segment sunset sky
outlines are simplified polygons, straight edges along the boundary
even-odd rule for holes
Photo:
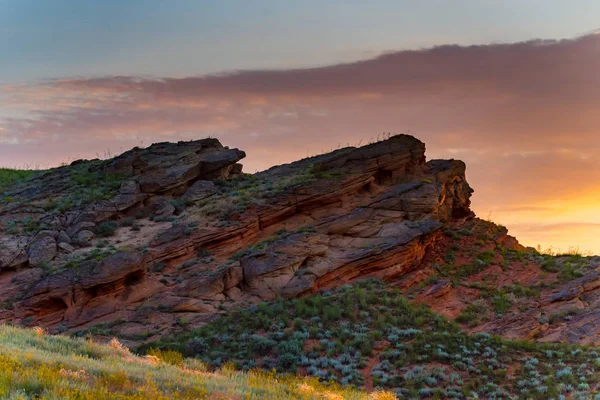
[[[245,172],[251,172],[344,146],[369,143],[384,132],[409,132],[426,142],[428,158],[457,158],[467,162],[467,178],[475,190],[472,206],[479,216],[507,226],[523,244],[566,249],[573,245],[600,255],[600,18],[600,1],[508,0],[399,1],[309,0],[294,2],[273,0],[165,1],[0,0],[0,166],[46,168],[79,158],[114,155],[129,148],[158,141],[188,140],[210,136],[246,151]]]

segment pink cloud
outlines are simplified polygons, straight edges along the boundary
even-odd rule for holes
[[[106,77],[51,80],[30,84],[0,87],[0,108],[6,111],[0,118],[0,158],[3,164],[53,163],[78,157],[92,157],[108,148],[116,152],[144,142],[187,139],[211,135],[218,137],[226,144],[244,149],[248,154],[246,170],[253,171],[343,146],[369,142],[383,132],[411,132],[427,143],[429,156],[462,158],[467,162],[469,178],[476,190],[474,205],[479,212],[509,207],[547,207],[538,203],[554,196],[561,199],[600,189],[600,161],[596,156],[600,147],[600,36],[594,34],[570,40],[529,42],[480,46],[442,46],[426,50],[393,52],[359,62],[308,69],[241,71],[218,75],[176,78]]]

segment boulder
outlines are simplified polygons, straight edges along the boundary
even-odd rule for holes
[[[216,187],[214,183],[210,181],[200,180],[193,183],[186,191],[182,196],[181,199],[188,201],[197,201],[202,200],[213,195],[216,191]]]
[[[0,236],[0,268],[9,267],[17,267],[26,263],[29,258],[27,251],[28,238],[25,236]]]
[[[56,241],[52,236],[48,235],[42,235],[39,239],[35,240],[29,247],[27,252],[29,259],[30,265],[37,267],[42,265],[51,261],[56,257],[57,253],[57,245]]]
[[[66,232],[69,237],[78,237],[78,233],[81,231],[89,231],[95,228],[96,224],[92,222],[86,221],[83,221],[75,223],[73,225],[68,228]]]
[[[58,243],[58,249],[68,254],[69,253],[73,253],[71,252],[75,251],[75,248],[69,244],[65,242],[60,242],[62,243]]]
[[[88,230],[83,230],[79,232],[78,232],[76,236],[76,240],[77,244],[84,245],[84,246],[89,245],[89,242],[95,237],[94,233]]]
[[[56,239],[57,243],[70,243],[71,241],[71,239],[69,235],[64,231],[60,231],[57,236]]]
[[[123,182],[122,183],[118,195],[113,198],[113,202],[115,207],[118,211],[122,211],[126,210],[139,203],[146,199],[149,195],[142,193],[139,184],[134,180],[128,180]]]
[[[156,203],[156,209],[154,213],[155,216],[166,217],[170,216],[174,214],[176,210],[175,206],[170,202],[166,200],[163,199]]]

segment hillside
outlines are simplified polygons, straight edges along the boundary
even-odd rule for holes
[[[466,179],[466,164],[457,160],[425,160],[425,145],[413,136],[399,135],[358,148],[349,147],[250,175],[242,172],[243,151],[222,146],[216,139],[154,144],[146,149],[136,148],[110,160],[77,160],[70,165],[39,172],[0,171],[0,322],[16,326],[45,328],[48,332],[108,342],[114,337],[130,348],[175,360],[178,366],[148,365],[149,360],[87,342],[32,333],[5,325],[6,350],[18,345],[25,358],[8,359],[3,377],[21,364],[27,371],[44,357],[60,357],[56,368],[84,369],[92,391],[112,390],[112,383],[96,377],[114,373],[115,365],[85,366],[63,348],[49,347],[43,357],[26,358],[55,341],[69,347],[94,346],[110,353],[117,365],[139,365],[160,381],[164,369],[168,376],[201,368],[198,358],[217,374],[213,380],[235,388],[223,398],[252,397],[243,391],[256,382],[264,390],[275,390],[259,398],[330,398],[343,389],[287,376],[281,386],[268,383],[278,378],[255,372],[231,374],[231,367],[247,371],[257,368],[312,377],[370,391],[383,388],[402,398],[507,398],[588,398],[598,391],[595,373],[599,359],[591,346],[599,345],[600,258],[574,254],[548,255],[520,245],[502,226],[477,218],[470,209],[471,188]],[[25,382],[7,385],[6,393],[47,391],[51,381],[30,390]],[[209,385],[175,380],[180,398],[192,398],[188,386]],[[151,387],[154,383],[138,381],[125,390],[122,398],[136,398],[131,386]],[[223,391],[216,383],[201,394],[212,398]],[[124,368],[123,382],[142,377]],[[165,382],[158,392],[171,397],[174,389]],[[343,398],[366,398],[367,394],[350,390]],[[212,373],[198,370],[191,374],[201,380]]]
[[[600,368],[597,349],[575,345],[509,341],[487,334],[468,335],[457,326],[422,306],[413,305],[398,289],[376,280],[369,280],[293,300],[281,299],[233,312],[199,328],[163,339],[146,347],[147,357],[134,355],[114,338],[107,346],[89,340],[47,335],[41,328],[26,329],[0,325],[0,397],[10,399],[203,399],[263,399],[386,400],[408,398],[521,398],[526,399],[571,398],[600,398],[596,368]],[[366,388],[370,394],[356,390],[357,386]]]
[[[411,304],[400,290],[375,280],[370,280],[298,299],[264,303],[220,318],[198,329],[153,343],[158,348],[178,350],[189,356],[198,357],[213,368],[232,361],[238,369],[262,368],[313,376],[323,380],[373,389],[381,388],[395,392],[399,398],[511,398],[544,399],[568,396],[575,398],[589,398],[598,391],[599,383],[596,368],[600,368],[598,352],[592,348],[525,341],[509,341],[484,333],[472,335],[465,334],[459,327],[422,306]]]
[[[226,366],[217,372],[208,372],[205,366],[197,360],[182,359],[180,355],[166,352],[153,356],[140,357],[132,354],[116,340],[107,345],[100,345],[88,340],[46,335],[41,328],[28,330],[5,326],[0,326],[0,395],[2,399],[20,400],[29,399],[115,399],[123,400],[214,399],[319,399],[386,400],[390,396],[383,392],[368,394],[331,385],[318,384],[318,380],[276,376],[271,373],[252,372],[246,373],[237,372]]]
[[[420,303],[428,304],[432,310],[449,318],[454,319],[471,332],[486,332],[514,339],[530,339],[542,342],[560,342],[598,345],[600,285],[600,257],[585,257],[577,253],[548,255],[519,246],[514,238],[508,235],[506,228],[478,219],[449,223],[444,229],[444,236],[428,254],[420,269],[402,277],[395,284],[407,290],[411,298]]]

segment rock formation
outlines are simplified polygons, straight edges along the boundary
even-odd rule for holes
[[[11,189],[0,198],[0,289],[0,321],[41,325],[59,331],[109,332],[135,344],[187,326],[196,326],[229,308],[276,298],[297,296],[371,277],[394,281],[411,290],[432,274],[434,262],[447,242],[447,229],[475,220],[469,207],[472,190],[465,179],[465,163],[455,160],[425,160],[425,144],[411,136],[400,135],[359,148],[346,148],[251,175],[243,174],[239,161],[246,155],[241,150],[224,148],[216,139],[155,144],[145,149],[134,149],[110,160],[84,160],[48,171]],[[467,305],[455,297],[458,293],[448,280],[424,289],[428,294],[416,294],[418,300],[432,303],[455,304],[455,316]],[[589,296],[598,286],[594,277],[565,288],[563,293],[543,299],[548,304]],[[547,330],[550,339],[584,341],[580,338]],[[479,329],[503,332],[492,320]],[[510,330],[517,336],[528,336],[529,319],[526,328]],[[522,249],[515,241],[507,246],[513,249]],[[586,321],[599,325],[600,320],[589,317]]]

